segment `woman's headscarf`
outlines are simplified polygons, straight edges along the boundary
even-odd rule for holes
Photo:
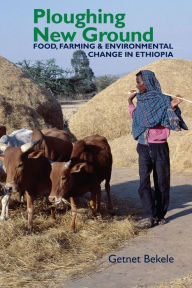
[[[182,128],[186,130],[188,129],[181,116],[181,112],[178,106],[174,112],[171,107],[171,103],[172,97],[162,94],[160,85],[153,72],[149,70],[142,70],[141,72],[142,78],[147,90],[148,91],[142,94],[140,93],[137,94],[137,106],[133,114],[133,118],[132,129],[134,139],[138,139],[140,137],[145,139],[143,144],[147,144],[147,136],[146,129],[154,127],[158,125],[161,125],[170,129],[178,131]]]

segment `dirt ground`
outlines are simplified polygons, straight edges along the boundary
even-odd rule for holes
[[[81,106],[87,102],[87,100],[70,100],[72,101],[68,100],[70,101],[60,101],[61,107],[62,107],[62,111],[64,116],[64,119],[68,121],[74,113],[76,113]]]
[[[98,271],[87,275],[83,278],[74,281],[70,281],[61,287],[74,288],[90,288],[88,287],[103,288],[121,288],[125,287],[130,288],[140,287],[144,288],[157,287],[157,283],[167,282],[183,277],[191,272],[192,262],[192,247],[191,243],[192,235],[191,225],[192,219],[192,179],[189,174],[185,174],[181,175],[177,173],[172,173],[171,181],[170,206],[167,215],[167,219],[168,223],[166,225],[158,226],[148,230],[147,234],[135,238],[128,242],[124,248],[118,251],[112,251],[100,261]],[[131,199],[134,207],[141,207],[137,192],[139,180],[137,169],[119,168],[114,168],[112,176],[112,192],[121,197]],[[109,254],[114,254],[119,257],[140,257],[141,263],[118,263],[114,264],[109,262]],[[144,263],[143,258],[147,253],[151,257],[166,257],[166,256],[175,258],[173,263]],[[165,286],[160,286],[167,288],[166,283]]]
[[[192,261],[192,247],[191,243],[192,235],[191,225],[192,219],[192,179],[190,174],[172,172],[171,178],[170,206],[167,215],[167,225],[157,226],[147,231],[145,235],[140,236],[133,239],[126,244],[124,248],[118,251],[112,251],[99,262],[98,270],[93,273],[88,274],[83,278],[75,280],[70,280],[60,287],[75,288],[87,288],[92,287],[113,288],[134,288],[139,287],[146,288],[157,287],[159,283],[168,282],[185,276],[191,273]],[[142,209],[137,190],[139,182],[138,168],[113,168],[111,184],[111,189],[113,193],[123,198],[128,198],[132,204],[131,211],[141,211]],[[69,103],[61,103],[63,112],[68,120],[79,108],[85,102],[81,101],[72,101]],[[118,257],[140,257],[141,263],[110,263],[109,258],[110,254],[114,254]],[[144,255],[148,254],[151,257],[166,257],[166,256],[175,258],[173,263],[144,263]],[[160,286],[166,288],[167,284]],[[189,286],[181,286],[184,287],[191,287]]]

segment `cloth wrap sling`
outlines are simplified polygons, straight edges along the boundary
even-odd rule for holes
[[[148,136],[148,129],[160,125],[168,128],[171,130],[180,131],[182,127],[184,130],[188,130],[188,128],[181,116],[181,111],[178,106],[174,111],[171,107],[171,102],[172,98],[169,96],[162,93],[160,85],[153,72],[149,70],[141,70],[142,78],[147,90],[148,91],[142,94],[138,92],[136,96],[137,98],[137,106],[133,113],[132,131],[133,137],[136,141],[137,139],[140,144],[148,144],[147,140]]]

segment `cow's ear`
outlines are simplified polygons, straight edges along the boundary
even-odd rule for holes
[[[43,155],[44,155],[44,150],[38,150],[40,151],[35,151],[31,152],[28,156],[28,158],[38,158]]]
[[[71,168],[70,173],[79,173],[83,168],[84,167],[86,166],[86,163],[78,163],[76,164]]]
[[[0,161],[3,162],[4,162],[4,154],[0,154]]]

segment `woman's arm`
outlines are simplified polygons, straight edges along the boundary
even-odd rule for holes
[[[136,96],[137,92],[134,92],[134,90],[131,90],[132,93],[129,95],[128,101],[129,105],[133,104],[133,100]]]
[[[136,107],[135,106],[133,103],[133,99],[134,99],[137,93],[136,92],[132,90],[131,92],[132,92],[129,97],[128,100],[129,107],[129,111],[131,118],[133,117],[133,113]]]

